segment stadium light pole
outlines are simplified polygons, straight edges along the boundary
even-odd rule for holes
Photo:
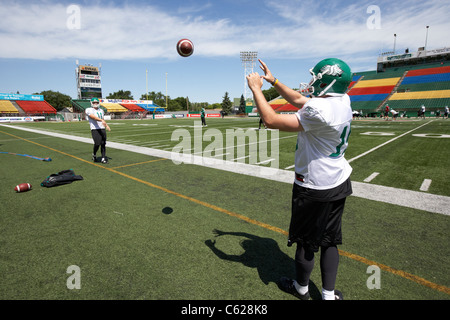
[[[397,34],[394,34],[394,48],[393,53],[395,56],[396,48],[396,42]]]
[[[165,73],[166,77],[166,98],[165,96],[166,100],[165,98],[166,102],[166,111],[168,111],[168,88],[167,84],[168,78],[168,74],[167,72]]]
[[[429,26],[426,26],[426,36],[425,45],[424,49],[426,50],[428,38],[428,34]]]
[[[244,98],[246,102],[249,97],[250,93],[246,79],[246,78],[249,74],[253,72],[255,64],[257,60],[258,51],[243,51],[241,52],[240,53],[240,57],[242,64],[244,68]]]
[[[146,69],[146,97],[147,111],[148,109],[148,69]]]

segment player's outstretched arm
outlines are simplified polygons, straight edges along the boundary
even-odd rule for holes
[[[298,120],[297,116],[295,114],[283,115],[278,114],[274,111],[265,98],[263,94],[261,89],[263,82],[263,78],[257,73],[253,73],[247,76],[248,85],[252,92],[256,106],[266,126],[272,129],[278,129],[282,131],[296,132],[304,130],[303,128]]]
[[[111,131],[110,127],[108,125],[105,120],[98,117],[93,114],[89,114],[89,117],[94,120],[99,122],[103,122],[102,123],[108,131]]]
[[[266,81],[272,84],[279,94],[291,104],[297,108],[301,108],[309,99],[298,92],[286,86],[273,76],[270,70],[267,66],[263,61],[259,59],[260,64],[260,68],[264,71],[264,76],[262,76]]]

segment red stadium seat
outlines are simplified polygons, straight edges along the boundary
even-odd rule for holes
[[[376,94],[390,94],[395,86],[380,86],[378,87],[354,88],[347,93],[350,95],[357,95]]]
[[[409,71],[406,77],[418,76],[435,74],[448,73],[450,73],[450,66],[445,66],[447,67],[442,67],[423,69],[413,70]]]
[[[30,114],[56,114],[57,110],[47,102],[45,101],[31,101],[17,100],[15,101],[24,112]]]
[[[120,105],[126,108],[131,111],[136,112],[142,112],[146,111],[146,110],[135,104],[127,104],[123,103]]]

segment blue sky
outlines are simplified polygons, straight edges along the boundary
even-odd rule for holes
[[[409,48],[412,52],[425,45],[426,25],[430,26],[427,44],[428,50],[450,46],[448,38],[450,1],[436,0],[365,1],[323,0],[193,0],[63,1],[44,0],[36,1],[18,1],[2,0],[0,4],[2,15],[0,22],[0,92],[29,94],[46,90],[59,91],[76,99],[75,61],[85,64],[102,65],[103,96],[119,90],[130,90],[136,100],[146,92],[146,70],[148,70],[148,90],[166,92],[166,72],[168,95],[173,98],[187,96],[193,102],[221,102],[226,91],[233,98],[244,94],[244,71],[240,59],[240,51],[258,51],[258,57],[265,61],[276,76],[289,87],[298,87],[299,83],[310,81],[308,70],[323,58],[337,57],[347,61],[353,71],[375,70],[379,53],[393,50],[395,33],[397,34],[396,51],[400,53]],[[195,51],[191,57],[183,58],[178,56],[175,49],[176,42],[183,37],[194,41]],[[72,10],[71,4],[79,8],[79,14]],[[266,83],[263,89],[270,88]]]

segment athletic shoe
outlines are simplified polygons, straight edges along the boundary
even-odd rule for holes
[[[95,163],[97,160],[97,159],[95,155],[93,153],[92,158],[92,159]]]
[[[294,280],[284,277],[282,278],[281,278],[278,284],[278,286],[281,290],[285,292],[293,295],[299,299],[302,300],[309,300],[310,296],[309,292],[303,295],[300,294],[295,287],[294,282]]]
[[[343,297],[342,292],[338,291],[340,290],[335,290],[335,300],[343,300]]]
[[[107,158],[102,158],[101,162],[105,164],[108,163]]]
[[[342,292],[341,292],[338,290],[334,290],[334,300],[343,300],[343,297]],[[322,296],[322,300],[324,300],[323,298]]]

